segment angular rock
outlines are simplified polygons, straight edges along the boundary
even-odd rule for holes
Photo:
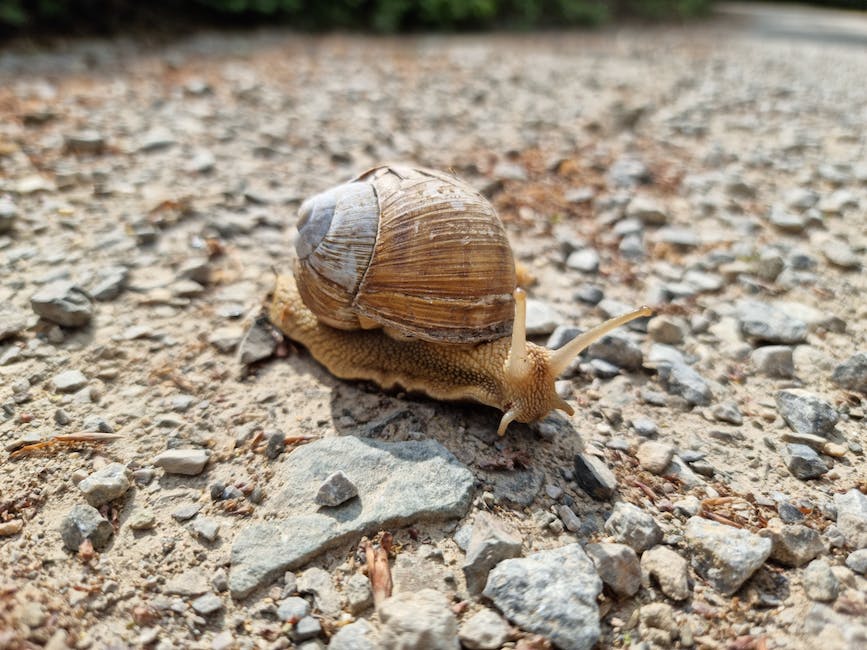
[[[793,318],[777,307],[768,303],[752,300],[740,300],[737,304],[737,316],[739,320],[742,333],[747,337],[768,343],[791,344],[801,343],[806,340],[808,329],[806,323],[801,320]]]
[[[376,631],[370,623],[364,619],[359,619],[353,623],[340,627],[331,639],[328,645],[328,650],[379,650],[380,646],[379,639]]]
[[[321,484],[314,500],[318,505],[332,507],[340,505],[358,494],[357,488],[351,481],[341,470],[328,476]]]
[[[654,474],[661,474],[666,470],[674,454],[674,447],[665,443],[653,441],[645,441],[639,445],[636,454],[638,460],[641,467]]]
[[[256,588],[289,569],[296,568],[326,549],[364,534],[390,527],[431,520],[441,520],[461,516],[466,512],[471,498],[474,479],[472,473],[441,445],[433,440],[389,443],[347,436],[323,439],[296,449],[290,456],[291,462],[280,469],[279,482],[286,487],[270,498],[269,507],[279,518],[246,526],[237,536],[231,552],[230,589],[234,598],[243,598]],[[314,500],[322,480],[339,469],[351,475],[360,496],[324,513],[319,512]]]
[[[54,376],[51,381],[53,389],[57,392],[66,393],[76,392],[87,385],[87,378],[83,373],[78,370],[66,370]]]
[[[78,486],[91,506],[97,507],[124,495],[130,486],[131,472],[122,463],[111,463],[79,482]]]
[[[522,547],[521,539],[509,531],[502,522],[492,515],[481,511],[476,517],[468,545],[466,558],[462,568],[466,580],[468,592],[472,595],[476,595],[482,592],[491,569],[503,560],[520,556]]]
[[[208,592],[192,601],[191,606],[195,612],[203,616],[208,616],[217,612],[223,609],[223,602],[217,595],[212,592]]]
[[[13,227],[18,214],[18,210],[14,203],[8,197],[2,196],[0,199],[0,234],[4,234],[10,231]]]
[[[311,616],[307,616],[297,621],[291,634],[294,641],[298,642],[314,638],[320,635],[322,631],[320,620]]]
[[[616,478],[609,468],[605,465],[604,461],[595,456],[584,453],[580,453],[575,456],[575,480],[579,487],[590,496],[597,500],[610,500],[615,493],[617,486]]]
[[[630,338],[618,335],[608,335],[592,343],[587,350],[587,355],[592,359],[601,359],[621,368],[629,370],[636,370],[641,367],[643,360],[643,354],[640,347]]]
[[[458,634],[462,647],[472,650],[498,650],[508,640],[510,633],[509,625],[496,613],[489,609],[484,609],[471,617],[459,627]]]
[[[586,545],[584,550],[593,562],[600,578],[617,595],[626,597],[634,595],[641,586],[641,568],[635,551],[625,544],[611,543],[592,543]]]
[[[112,266],[101,270],[95,282],[92,286],[90,293],[94,300],[101,301],[109,301],[115,299],[125,288],[129,272],[127,268],[123,266]]]
[[[193,476],[201,473],[207,463],[210,456],[208,450],[200,449],[169,449],[159,454],[153,461],[154,465],[161,468],[167,473]]]
[[[837,525],[845,537],[848,546],[855,549],[867,548],[867,496],[855,488],[845,493],[834,495],[834,504],[837,510]]]
[[[238,360],[243,365],[248,365],[267,358],[273,354],[277,346],[277,340],[273,334],[273,330],[265,319],[257,319],[245,333],[238,346]]]
[[[602,583],[597,574],[594,565],[577,543],[535,553],[525,558],[504,560],[491,571],[484,593],[507,618],[525,630],[545,636],[563,650],[589,650],[594,647],[600,635],[597,597],[602,589]]]
[[[867,352],[863,352],[856,353],[834,368],[831,378],[832,382],[839,387],[844,389],[863,393],[867,393]]]
[[[777,391],[775,398],[778,410],[788,425],[795,431],[799,433],[824,436],[826,437],[833,432],[839,418],[837,411],[831,404],[808,392],[798,389]]]
[[[17,336],[28,326],[28,314],[8,302],[4,301],[0,303],[0,341]]]
[[[562,322],[563,318],[556,310],[547,303],[540,300],[529,298],[526,302],[526,331],[527,335],[547,335],[553,332],[558,325]]]
[[[636,506],[625,502],[619,502],[615,506],[610,516],[605,523],[605,531],[617,541],[626,544],[639,553],[661,542],[663,534],[653,517]]]
[[[629,218],[637,219],[646,224],[653,225],[660,225],[665,224],[668,220],[668,215],[664,207],[653,198],[643,195],[636,195],[630,202],[626,209],[626,216]]]
[[[220,527],[220,523],[213,519],[205,517],[197,517],[190,525],[191,530],[199,537],[208,542],[214,542],[219,534]]]
[[[657,602],[642,605],[639,611],[639,632],[642,639],[656,647],[671,647],[679,632],[678,626],[675,620],[673,608],[668,603]]]
[[[820,558],[812,561],[804,570],[802,574],[802,582],[808,597],[812,600],[822,602],[829,602],[835,600],[839,592],[840,586],[838,580],[832,571],[830,565],[827,560]]]
[[[848,555],[845,561],[846,566],[857,574],[867,575],[867,549],[861,549],[853,552]]]
[[[356,573],[351,576],[344,584],[344,594],[346,598],[348,611],[353,615],[357,615],[364,611],[373,605],[373,597],[371,584],[369,579],[364,575]]]
[[[801,480],[808,480],[820,477],[828,471],[828,467],[815,451],[812,448],[802,444],[787,444],[785,456],[787,468],[797,478]]]
[[[340,595],[335,588],[333,584],[331,573],[318,567],[312,567],[299,574],[297,581],[297,591],[303,594],[308,593],[313,595],[315,608],[324,615],[328,617],[335,617],[339,615],[342,609],[342,603]]]
[[[763,374],[770,377],[783,378],[790,378],[794,376],[794,365],[792,347],[773,345],[756,348],[751,355],[751,360],[756,369]]]
[[[690,405],[707,405],[711,402],[712,394],[710,387],[701,375],[686,363],[679,351],[672,347],[661,344],[653,344],[648,361],[656,367],[662,384],[670,394],[682,396]]]
[[[745,530],[721,524],[698,517],[690,517],[685,530],[685,538],[692,555],[692,567],[718,591],[727,596],[732,595],[764,562],[770,554],[772,547],[772,541]]]
[[[281,621],[295,623],[308,615],[311,611],[310,604],[303,598],[294,596],[283,599],[277,603],[277,616]]]
[[[84,540],[89,539],[95,550],[102,550],[108,543],[113,534],[112,525],[94,507],[87,505],[76,505],[68,513],[62,522],[60,532],[64,545],[68,550],[76,552]]]
[[[771,559],[785,566],[798,567],[805,565],[826,550],[820,534],[813,529],[801,524],[783,525],[781,520],[774,518],[758,533],[762,536],[771,539],[772,543]]]
[[[664,546],[658,545],[642,553],[640,564],[643,573],[649,584],[652,579],[657,582],[663,594],[672,599],[678,601],[686,599],[691,593],[688,580],[688,562],[676,552]]]
[[[45,319],[65,327],[79,327],[89,323],[93,315],[93,306],[90,296],[82,289],[67,281],[59,281],[45,286],[30,298],[31,307],[36,314]]]
[[[423,648],[433,650],[458,650],[460,646],[457,635],[457,622],[449,607],[444,595],[431,589],[425,589],[415,593],[396,594],[384,601],[379,610],[380,619],[383,625],[380,643],[382,650],[403,650],[407,648]]]

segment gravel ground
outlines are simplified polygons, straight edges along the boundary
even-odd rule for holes
[[[458,648],[687,648],[853,648],[867,645],[867,476],[864,469],[867,320],[863,267],[867,245],[867,52],[857,38],[812,40],[792,31],[772,35],[742,12],[698,27],[544,35],[384,39],[300,36],[280,31],[192,37],[158,47],[130,41],[81,41],[46,51],[15,44],[0,52],[0,450],[0,648]],[[393,159],[454,171],[489,196],[506,224],[516,256],[530,271],[539,343],[559,325],[587,327],[628,306],[650,304],[656,315],[593,346],[558,387],[577,411],[495,436],[499,413],[483,406],[442,403],[336,379],[257,318],[274,275],[290,268],[295,215],[300,200],[381,161]],[[373,606],[362,535],[389,549],[395,596]],[[343,471],[319,494],[325,476]]]

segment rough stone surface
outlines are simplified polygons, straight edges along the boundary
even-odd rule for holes
[[[747,337],[768,343],[787,344],[793,344],[805,342],[808,330],[807,324],[800,320],[789,316],[786,312],[771,304],[754,300],[740,300],[737,305],[737,312],[742,333]]]
[[[30,302],[33,311],[41,317],[62,326],[69,327],[79,327],[89,323],[93,315],[93,305],[89,295],[82,289],[68,282],[62,281],[45,286],[31,297]]]
[[[675,451],[673,446],[665,443],[653,441],[645,441],[639,446],[636,453],[639,463],[642,468],[654,474],[659,474],[663,473],[670,463]]]
[[[600,632],[596,599],[602,589],[602,583],[597,574],[594,565],[578,544],[570,544],[563,547],[535,553],[525,558],[504,560],[491,571],[484,593],[507,618],[525,630],[545,636],[563,650],[590,650],[597,642]]]
[[[230,587],[233,597],[242,598],[286,569],[296,567],[328,548],[350,538],[387,527],[432,520],[440,520],[463,515],[469,504],[473,483],[472,474],[443,447],[434,441],[387,443],[352,437],[340,437],[320,440],[296,449],[280,477],[284,488],[270,500],[270,508],[283,519],[253,524],[243,529],[235,540],[231,554]],[[353,476],[360,497],[322,514],[316,510],[315,495],[322,481],[332,473],[341,470]],[[402,495],[398,500],[390,496]]]
[[[581,489],[593,498],[599,500],[608,500],[612,498],[617,488],[617,479],[601,458],[585,453],[578,453],[574,459],[575,468],[574,477],[576,482]]]
[[[802,444],[787,444],[785,454],[787,467],[794,476],[802,480],[807,480],[817,478],[825,474],[829,469],[816,452],[809,446]]]
[[[380,646],[379,640],[376,631],[372,625],[364,619],[359,620],[339,628],[330,641],[328,645],[329,650],[379,650]]]
[[[777,345],[770,345],[757,348],[751,353],[751,360],[754,366],[762,373],[770,377],[783,378],[792,378],[795,370],[792,351],[792,347]]]
[[[406,594],[397,594],[386,600],[379,609],[380,619],[383,625],[380,642],[382,650],[401,650],[407,648],[428,648],[432,650],[458,650],[460,646],[457,635],[457,623],[442,593],[429,589],[425,589],[416,593]]]
[[[867,497],[857,489],[852,489],[845,493],[834,495],[834,502],[837,512],[837,525],[843,534],[849,547],[856,549],[867,548]]]
[[[644,552],[641,557],[640,564],[642,572],[642,580],[649,584],[655,582],[666,596],[677,601],[687,599],[691,592],[688,580],[688,562],[676,552],[664,546],[659,545]]]
[[[858,352],[836,366],[832,374],[831,379],[833,383],[842,388],[849,390],[867,393],[867,352]]]
[[[652,516],[641,509],[629,503],[620,502],[615,505],[611,515],[605,523],[605,531],[617,541],[627,545],[639,553],[661,542],[662,538],[662,531]]]
[[[162,468],[166,473],[195,476],[201,473],[208,461],[210,455],[207,450],[199,449],[171,449],[161,453],[154,459],[153,464],[158,467]]]
[[[745,530],[721,524],[698,517],[690,517],[685,530],[685,538],[691,552],[692,566],[699,575],[706,580],[718,591],[725,595],[732,595],[761,566],[771,553],[772,543],[770,539],[764,538]]]
[[[75,392],[87,385],[87,378],[80,370],[66,370],[54,376],[51,381],[52,387],[56,392],[65,393]]]
[[[90,505],[96,507],[123,496],[130,487],[131,472],[122,463],[111,463],[79,482],[78,487],[84,495]]]
[[[28,314],[9,303],[4,302],[0,302],[0,341],[16,336],[24,330],[28,324]]]
[[[509,624],[496,613],[489,609],[483,609],[468,619],[460,626],[458,634],[461,645],[469,650],[498,650],[509,638]]]
[[[77,551],[79,547],[86,539],[90,540],[95,550],[101,550],[107,545],[113,534],[113,529],[110,523],[94,508],[88,505],[75,505],[68,513],[62,522],[60,532],[65,547],[71,551]]]
[[[518,557],[521,553],[522,543],[520,538],[507,529],[506,525],[492,515],[483,512],[476,515],[466,552],[466,558],[462,568],[466,580],[468,592],[473,596],[483,592],[490,570],[502,560]]]
[[[638,558],[634,550],[625,544],[609,543],[594,543],[585,545],[585,552],[592,560],[603,583],[619,596],[633,596],[641,586],[641,570]]]
[[[312,567],[299,574],[297,581],[297,590],[303,594],[307,593],[313,595],[314,608],[327,617],[337,617],[342,609],[342,601],[340,595],[334,586],[330,572],[318,567]]]
[[[819,533],[813,529],[801,524],[782,525],[780,519],[773,519],[758,534],[770,538],[773,544],[770,559],[786,566],[797,567],[803,566],[825,551],[825,546]]]
[[[831,569],[831,567],[827,560],[821,558],[813,560],[803,571],[802,576],[803,585],[808,597],[812,600],[822,602],[829,602],[836,599],[840,589],[839,583]]]
[[[319,505],[332,507],[340,505],[358,494],[356,486],[351,481],[341,470],[328,476],[322,483],[315,497],[315,502]]]
[[[835,408],[826,401],[814,395],[802,390],[780,390],[775,396],[777,407],[780,413],[791,428],[798,433],[826,436],[833,432],[838,421],[839,416]]]

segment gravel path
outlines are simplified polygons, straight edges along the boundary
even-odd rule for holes
[[[48,52],[19,45],[0,51],[0,496],[0,648],[458,648],[609,648],[851,648],[867,646],[867,475],[864,458],[867,381],[867,218],[867,55],[857,25],[823,13],[786,15],[799,29],[775,30],[744,8],[728,7],[726,17],[701,26],[545,35],[384,39],[299,36],[284,32],[197,36],[157,47],[129,41],[81,41]],[[540,343],[559,326],[587,327],[628,306],[651,304],[657,315],[593,346],[558,387],[577,412],[495,436],[499,413],[485,407],[442,403],[337,380],[257,318],[276,271],[290,269],[295,213],[300,200],[379,162],[393,159],[452,170],[484,192],[501,213],[517,256],[537,280],[530,290]],[[387,545],[391,533],[394,596],[374,607],[361,536]]]

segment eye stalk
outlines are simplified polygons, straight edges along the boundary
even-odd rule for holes
[[[552,410],[559,409],[570,415],[574,415],[574,409],[555,392],[554,381],[562,374],[581,351],[613,330],[635,319],[651,315],[653,310],[646,306],[608,320],[573,339],[557,350],[550,350],[526,343],[526,293],[518,287],[514,292],[515,306],[515,315],[509,352],[503,367],[505,384],[510,398],[503,407],[504,412],[498,428],[498,434],[502,436],[510,423],[514,421],[529,422],[543,417]]]

